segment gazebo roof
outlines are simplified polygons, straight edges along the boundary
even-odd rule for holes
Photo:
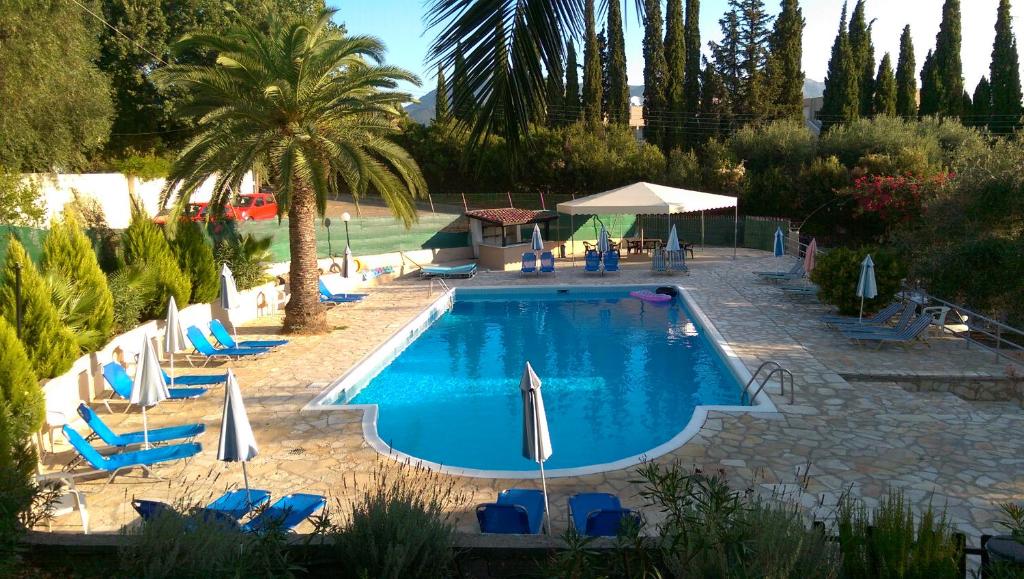
[[[663,215],[737,207],[738,198],[641,182],[635,184],[573,200],[559,203],[557,207],[558,211],[572,215],[599,215],[608,214]]]
[[[532,223],[542,223],[558,219],[557,213],[544,210],[530,210],[511,207],[504,208],[472,210],[464,213],[468,218],[475,219],[491,224],[501,226],[507,226],[522,225]]]

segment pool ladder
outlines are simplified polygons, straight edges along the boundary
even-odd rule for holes
[[[794,404],[795,389],[794,388],[794,376],[791,371],[785,368],[779,363],[775,361],[766,361],[761,364],[748,381],[743,388],[741,399],[741,404],[753,404],[753,402],[766,386],[773,376],[778,375],[780,382],[780,395],[785,396],[786,377],[789,378],[789,395],[790,405]],[[768,370],[763,379],[759,382],[756,390],[752,396],[749,391],[751,386],[766,369]]]

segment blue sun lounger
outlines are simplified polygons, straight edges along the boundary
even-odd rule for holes
[[[618,251],[612,251],[610,250],[604,254],[604,272],[618,273],[621,271],[619,266],[620,260],[620,256]]]
[[[600,253],[592,250],[585,253],[584,269],[584,273],[602,273]]]
[[[916,308],[911,305],[903,309],[895,326],[888,326],[883,323],[879,324],[870,324],[866,323],[862,324],[853,323],[834,326],[838,329],[846,333],[871,333],[879,331],[903,330],[910,326],[915,317],[916,312]]]
[[[77,408],[77,412],[91,429],[93,433],[86,438],[87,442],[97,437],[107,445],[119,447],[142,444],[148,439],[149,443],[154,444],[183,439],[192,439],[205,431],[205,424],[193,424],[151,429],[145,435],[142,431],[125,433],[119,435],[113,432],[100,418],[93,410],[83,403]]]
[[[523,252],[521,260],[521,274],[533,274],[537,273],[537,257],[535,253],[531,252]]]
[[[753,274],[763,278],[779,278],[788,279],[801,278],[805,274],[802,261],[797,261],[789,271],[754,271]]]
[[[544,251],[540,257],[540,274],[548,273],[555,274],[555,259],[551,251]]]
[[[827,325],[832,326],[839,326],[874,325],[882,325],[886,323],[895,315],[904,310],[904,305],[899,302],[893,302],[871,317],[861,320],[857,317],[850,316],[830,315],[822,316],[821,320]]]
[[[115,394],[127,401],[131,398],[132,379],[121,365],[116,362],[111,362],[103,366],[103,375],[113,392]],[[205,388],[192,387],[188,388],[169,388],[170,400],[179,400],[194,399],[204,395],[209,391]],[[112,412],[109,407],[109,398],[102,400],[108,412]]]
[[[904,346],[922,335],[931,325],[932,317],[928,315],[923,315],[918,317],[905,328],[878,328],[873,331],[866,331],[854,332],[845,329],[841,330],[844,336],[861,344],[865,342],[876,342],[879,349],[884,343],[898,343]]]
[[[421,276],[425,278],[435,277],[444,278],[471,278],[477,274],[477,268],[476,264],[466,264],[459,266],[425,266],[421,267]]]
[[[76,431],[66,424],[62,430],[65,437],[80,456],[92,467],[98,471],[110,473],[109,483],[123,470],[134,468],[141,468],[151,475],[150,466],[160,463],[190,458],[199,453],[203,447],[197,443],[185,443],[135,451],[123,452],[107,456],[102,455],[94,448]]]
[[[302,522],[323,508],[326,504],[326,499],[321,495],[296,493],[282,497],[241,527],[244,532],[258,533],[274,529],[291,531]]]
[[[540,532],[545,513],[544,495],[541,490],[527,489],[508,489],[500,493],[496,502],[477,505],[476,513],[481,532],[499,534],[536,534]]]
[[[360,301],[367,296],[366,294],[358,293],[343,293],[337,294],[331,293],[322,280],[318,282],[319,285],[320,299],[322,303],[329,304],[351,303]]]
[[[216,513],[236,522],[270,501],[270,492],[258,489],[238,489],[228,491],[205,507],[202,511]],[[164,513],[174,513],[173,507],[162,501],[143,499],[132,500],[132,506],[144,521],[151,521]]]
[[[173,382],[175,385],[188,386],[216,385],[224,383],[227,378],[227,374],[213,374],[209,375],[193,375],[175,376]],[[166,371],[161,370],[166,384],[170,385],[172,382],[171,378]]]
[[[269,350],[265,348],[215,348],[209,341],[200,329],[195,326],[190,326],[187,330],[187,336],[199,356],[188,356],[190,364],[194,357],[198,357],[203,360],[204,364],[213,359],[220,358],[231,360],[242,357],[257,356],[267,353]]]
[[[212,319],[209,324],[210,329],[213,336],[222,347],[229,348],[266,348],[270,349],[282,346],[287,344],[289,340],[253,340],[237,342],[223,324],[223,323],[216,319]]]
[[[670,271],[674,272],[685,273],[689,272],[688,267],[685,263],[685,253],[680,249],[679,251],[666,251],[666,255],[668,262]]]
[[[568,500],[570,520],[574,528],[581,534],[594,537],[601,536],[617,536],[625,521],[631,521],[638,529],[642,521],[637,513],[629,509],[622,508],[619,498],[615,495],[604,493],[581,493],[573,496]]]

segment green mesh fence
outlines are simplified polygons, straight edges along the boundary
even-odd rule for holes
[[[42,246],[47,230],[23,227],[4,225],[0,225],[0,264],[6,259],[6,254],[10,239],[13,234],[25,247],[31,258],[38,263],[42,254]]]
[[[568,241],[574,229],[577,239],[596,239],[603,223],[614,240],[624,237],[639,237],[642,231],[644,238],[667,240],[671,225],[676,226],[681,243],[701,243],[702,222],[700,214],[680,214],[671,216],[671,220],[665,216],[649,215],[624,215],[580,216],[572,217],[560,213],[559,220],[550,225],[550,240]],[[772,251],[775,229],[781,227],[788,234],[790,222],[786,219],[745,216],[740,216],[738,226],[738,243],[740,247]],[[734,216],[722,214],[704,215],[703,224],[704,243],[709,246],[732,246],[734,239]],[[523,227],[523,239],[529,239],[533,225]]]

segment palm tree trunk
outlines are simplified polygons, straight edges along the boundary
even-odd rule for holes
[[[284,332],[310,334],[327,332],[326,308],[320,301],[315,222],[317,214],[315,195],[311,189],[300,184],[293,188],[294,193],[289,207],[289,239],[291,260],[289,277],[291,296],[285,309]]]

